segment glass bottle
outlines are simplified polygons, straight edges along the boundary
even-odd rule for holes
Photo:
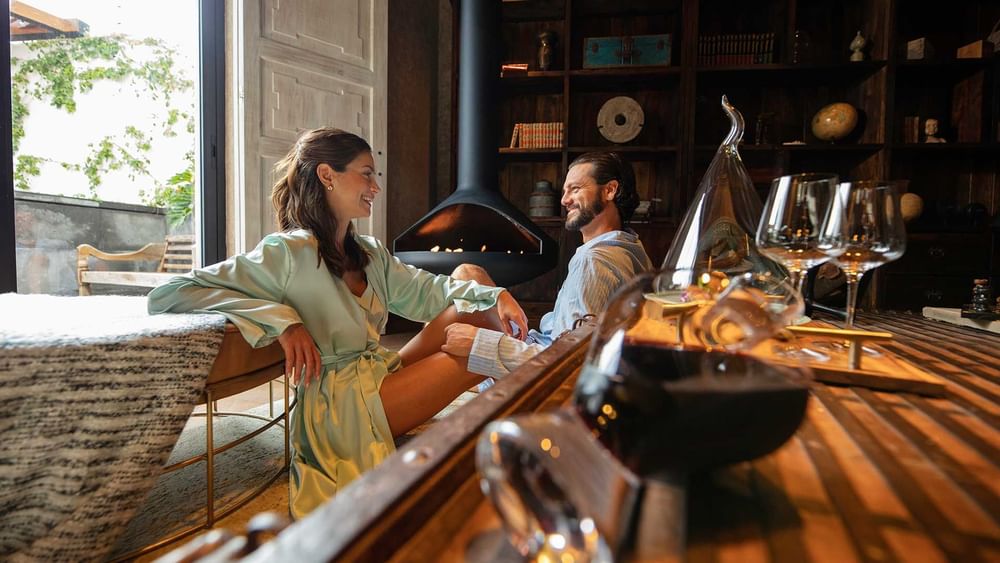
[[[543,71],[548,71],[551,67],[553,53],[554,33],[550,31],[543,31],[538,36],[539,43],[538,54],[538,68]]]
[[[991,292],[988,279],[975,279],[974,284],[972,298],[972,309],[977,312],[989,312],[991,304]]]
[[[755,242],[755,234],[762,209],[762,205],[739,155],[738,146],[744,131],[744,119],[740,112],[723,95],[722,108],[731,121],[731,129],[716,153],[703,178],[662,265],[663,269],[691,269],[699,275],[706,273],[722,273],[728,277],[749,272],[762,274],[769,273],[783,277],[787,276],[784,268],[758,251]]]
[[[794,32],[793,45],[792,49],[791,62],[797,64],[811,62],[811,40],[810,35],[806,31],[799,29]]]

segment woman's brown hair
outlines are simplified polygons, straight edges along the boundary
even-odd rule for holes
[[[310,230],[317,240],[319,257],[334,276],[342,277],[345,271],[360,270],[368,264],[369,256],[361,247],[355,238],[353,224],[348,226],[343,253],[337,251],[335,236],[339,224],[329,209],[325,195],[325,188],[318,178],[317,167],[324,163],[341,173],[360,154],[371,151],[370,145],[359,136],[331,127],[324,127],[304,132],[286,156],[275,165],[275,169],[281,176],[272,188],[272,199],[280,231],[285,232],[298,229]]]

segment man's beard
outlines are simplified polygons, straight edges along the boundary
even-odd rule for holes
[[[586,207],[581,207],[577,209],[578,213],[573,219],[567,219],[565,229],[571,231],[578,231],[593,221],[605,208],[607,203],[598,198],[590,205]]]

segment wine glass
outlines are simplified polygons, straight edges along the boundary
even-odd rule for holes
[[[774,179],[756,234],[756,245],[761,252],[784,265],[789,271],[792,284],[801,295],[807,270],[832,259],[818,247],[820,235],[832,211],[840,212],[836,207],[842,203],[836,196],[839,177],[831,173],[807,173],[783,176]]]
[[[847,281],[847,312],[845,328],[854,329],[858,283],[865,272],[901,257],[905,251],[906,235],[900,208],[899,181],[855,181],[839,183],[836,197],[842,201],[842,213],[832,213],[820,236],[819,247],[832,258],[845,274]]]

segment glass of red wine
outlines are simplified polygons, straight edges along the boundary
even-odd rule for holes
[[[741,315],[742,307],[717,310],[717,301],[701,299],[705,294],[694,271],[658,271],[637,276],[614,295],[596,327],[569,406],[557,411],[503,419],[487,425],[476,449],[482,487],[501,515],[513,546],[524,556],[560,560],[566,555],[577,561],[610,560],[633,555],[637,545],[659,545],[660,553],[642,553],[643,558],[673,557],[684,553],[686,481],[690,473],[762,456],[781,446],[795,431],[803,418],[808,397],[809,374],[805,369],[775,366],[743,354],[678,342],[670,313],[690,304],[696,315]],[[642,542],[644,529],[657,529],[657,543]],[[755,335],[773,325],[755,323]]]

